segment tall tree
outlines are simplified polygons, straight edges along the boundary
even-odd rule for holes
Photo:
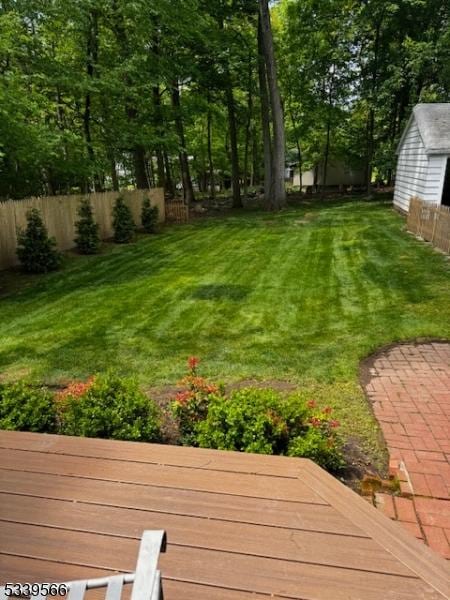
[[[188,205],[195,200],[190,172],[188,156],[186,148],[186,143],[183,120],[181,110],[180,94],[178,81],[174,80],[172,84],[171,92],[172,104],[174,111],[174,118],[176,129],[179,139],[179,158],[185,201]]]
[[[283,109],[278,85],[277,70],[268,0],[260,0],[259,26],[261,41],[260,47],[263,55],[270,106],[270,112],[272,124],[271,156],[271,173],[269,184],[272,192],[267,195],[268,208],[279,209],[285,206],[286,202],[285,177],[285,137]]]

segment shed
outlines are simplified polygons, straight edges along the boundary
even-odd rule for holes
[[[404,212],[408,212],[411,197],[417,197],[426,202],[450,206],[450,103],[432,103],[430,104],[417,104],[414,108],[398,145],[397,152],[398,157],[394,198],[394,206]]]
[[[341,160],[329,160],[327,168],[326,187],[337,187],[362,186],[365,182],[365,176],[364,169],[356,168]],[[324,161],[322,160],[316,164],[313,168],[302,173],[302,189],[314,186],[320,186],[324,185]],[[293,183],[294,186],[300,186],[300,175],[297,170],[294,174]]]

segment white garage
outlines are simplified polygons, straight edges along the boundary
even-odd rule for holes
[[[415,106],[398,146],[397,151],[398,158],[396,176],[394,198],[394,205],[403,212],[408,212],[410,199],[416,197],[430,203],[450,206],[450,103],[435,103],[431,104],[419,104]]]

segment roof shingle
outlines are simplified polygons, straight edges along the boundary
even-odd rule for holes
[[[426,154],[450,154],[450,103],[426,103],[418,104],[414,107],[413,111],[425,148]]]

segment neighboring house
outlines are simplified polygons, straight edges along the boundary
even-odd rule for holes
[[[363,169],[355,169],[346,164],[342,161],[336,160],[331,160],[327,165],[326,187],[337,187],[360,186],[365,185],[365,174]],[[324,165],[323,161],[316,165],[313,169],[303,172],[301,185],[302,189],[314,186],[320,186],[324,185]],[[300,186],[300,175],[297,169],[294,175],[293,182],[293,186]]]
[[[397,150],[398,159],[397,166],[394,199],[394,206],[404,212],[408,212],[410,199],[416,197],[431,203],[450,205],[450,103],[436,103],[432,104],[419,104],[415,106],[401,138]]]

